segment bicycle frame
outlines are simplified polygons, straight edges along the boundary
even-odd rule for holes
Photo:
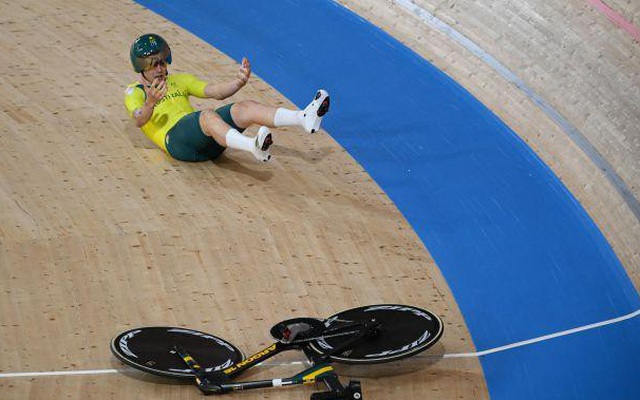
[[[327,387],[328,391],[315,393],[311,396],[311,400],[361,399],[362,395],[359,381],[350,381],[346,387],[342,385],[330,362],[330,356],[337,353],[359,341],[372,332],[379,325],[372,319],[371,321],[354,323],[343,325],[340,329],[352,329],[359,327],[358,331],[350,331],[356,334],[339,347],[328,353],[320,355],[314,355],[302,341],[293,341],[289,343],[278,341],[241,361],[220,371],[210,372],[205,372],[193,357],[183,348],[176,346],[174,350],[194,373],[196,386],[206,395],[227,393],[232,391],[274,387],[280,387],[321,382]],[[302,350],[313,365],[292,377],[266,380],[230,382],[235,378],[250,368],[284,351],[298,349]],[[325,334],[338,331],[339,329],[326,329],[321,333]]]

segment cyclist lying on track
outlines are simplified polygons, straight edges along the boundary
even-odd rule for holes
[[[168,74],[168,66],[172,60],[170,47],[164,39],[156,34],[145,34],[136,39],[131,46],[130,59],[135,72],[140,73],[139,81],[129,84],[125,92],[125,106],[137,125],[154,143],[175,159],[194,162],[217,159],[227,147],[251,152],[257,159],[265,162],[270,159],[269,147],[273,142],[269,127],[300,126],[310,133],[317,133],[322,118],[329,110],[329,94],[320,89],[311,103],[302,111],[273,107],[251,100],[245,100],[223,106],[217,109],[195,110],[189,102],[189,96],[224,100],[239,91],[250,79],[251,69],[249,61],[244,58],[234,80],[224,83],[207,83],[190,74]],[[241,133],[252,124],[262,125],[256,137],[252,138]]]

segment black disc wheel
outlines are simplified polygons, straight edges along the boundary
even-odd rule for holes
[[[175,378],[194,378],[194,374],[174,350],[174,346],[180,346],[186,350],[206,372],[211,372],[221,370],[241,361],[244,357],[243,352],[225,340],[209,334],[189,329],[176,327],[143,327],[122,332],[113,339],[110,346],[113,353],[120,361],[134,368],[160,376]]]
[[[426,310],[411,306],[390,304],[384,304],[361,307],[343,311],[325,320],[325,325],[328,329],[338,327],[342,324],[351,324],[359,321],[363,322],[375,320],[379,326],[372,332],[346,348],[341,348],[346,341],[352,340],[352,336],[346,335],[328,336],[310,343],[309,348],[319,355],[325,355],[339,349],[337,353],[329,355],[331,359],[338,362],[354,364],[366,364],[390,362],[414,355],[427,349],[435,344],[443,334],[443,325],[441,320],[434,314]]]

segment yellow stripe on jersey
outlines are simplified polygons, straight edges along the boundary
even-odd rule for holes
[[[165,151],[167,151],[165,144],[165,137],[168,131],[184,116],[195,111],[189,100],[189,96],[205,97],[204,90],[207,85],[207,83],[190,74],[176,74],[167,76],[168,92],[156,105],[151,118],[141,129],[156,145]],[[125,93],[125,105],[130,117],[133,116],[133,112],[144,105],[146,98],[144,90],[139,87],[140,82],[135,82],[127,86]]]

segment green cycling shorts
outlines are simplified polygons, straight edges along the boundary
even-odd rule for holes
[[[214,160],[220,156],[226,148],[215,141],[212,137],[205,135],[200,125],[199,120],[201,111],[197,111],[183,117],[170,129],[165,138],[165,142],[169,155],[177,160],[191,162],[196,162]],[[233,102],[215,110],[218,115],[229,125],[240,132],[245,130],[237,126],[233,120],[230,112]]]

